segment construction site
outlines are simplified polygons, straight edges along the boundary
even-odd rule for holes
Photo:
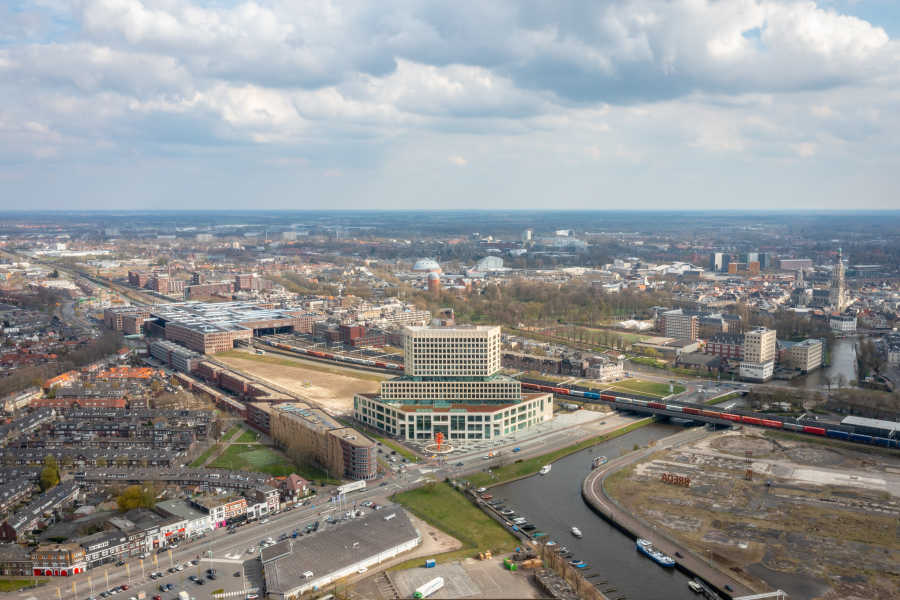
[[[900,456],[888,450],[862,449],[845,444],[813,441],[779,432],[759,432],[744,430],[713,433],[700,440],[656,453],[609,476],[604,484],[606,492],[641,520],[706,561],[712,562],[733,576],[760,590],[760,581],[789,593],[791,599],[845,599],[886,600],[900,597],[900,537],[897,530],[900,513]]]

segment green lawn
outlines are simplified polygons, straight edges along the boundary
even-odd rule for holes
[[[4,578],[0,580],[0,592],[14,592],[35,585],[35,580],[30,578],[26,579],[12,578]],[[36,579],[36,583],[40,585],[45,583],[49,580],[45,578]]]
[[[446,483],[430,483],[422,487],[393,495],[392,500],[404,506],[414,514],[462,542],[464,547],[453,554],[471,554],[478,551],[506,552],[517,546],[517,540],[499,524],[474,505],[461,493]],[[421,563],[425,559],[417,559]]]
[[[240,435],[239,439],[232,440],[237,443],[252,443],[257,441],[258,437],[257,432],[247,429]]]
[[[632,423],[622,428],[537,457],[507,464],[499,468],[493,469],[492,473],[480,472],[467,476],[470,483],[475,486],[487,486],[499,484],[512,479],[536,473],[542,466],[553,462],[568,455],[594,445],[623,435],[633,430],[649,424],[655,420],[652,416]]]
[[[741,392],[736,391],[730,393],[706,400],[705,404],[709,405],[713,405],[725,402],[742,396]]]
[[[232,436],[233,436],[242,428],[240,424],[235,424],[227,430],[221,439],[226,440],[230,440]]]
[[[641,394],[653,395],[662,397],[670,394],[668,383],[649,381],[637,379],[630,379],[614,383],[612,389],[624,392],[629,392]],[[685,387],[679,384],[673,384],[673,390],[671,393],[677,394],[685,391]]]
[[[324,481],[330,484],[339,484],[338,480],[328,477],[324,471],[312,465],[304,464],[298,465],[274,449],[258,444],[238,444],[229,446],[224,452],[207,466],[211,468],[219,468],[231,470],[247,470],[265,473],[275,476],[285,476],[295,473],[311,481]]]
[[[203,464],[209,457],[219,446],[217,445],[213,445],[196,458],[193,462],[190,463],[189,467],[201,467]]]
[[[294,464],[285,457],[272,449],[258,444],[248,444],[246,445],[231,445],[208,466],[215,468],[222,468],[232,470],[249,470],[262,472],[277,476],[287,476],[296,470]]]

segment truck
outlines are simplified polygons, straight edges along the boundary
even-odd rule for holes
[[[444,581],[443,577],[436,577],[415,590],[413,597],[419,599],[428,597],[432,594],[440,589],[444,586]]]
[[[190,596],[187,592],[183,590],[179,592],[178,596],[178,600],[190,600]]]

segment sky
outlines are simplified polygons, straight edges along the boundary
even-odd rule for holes
[[[547,209],[744,210],[899,209],[900,200],[900,4],[895,0],[516,0],[395,1],[293,0],[6,0],[0,3],[0,209]]]

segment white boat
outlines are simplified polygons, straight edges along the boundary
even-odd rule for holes
[[[540,469],[539,473],[542,475],[545,475],[550,472],[551,468],[551,465],[547,464],[549,465],[545,465]]]
[[[702,587],[698,582],[694,580],[690,580],[689,582],[688,580],[688,585],[691,590],[696,593],[699,593],[703,591]]]
[[[580,538],[582,537],[582,533],[577,527],[573,526],[572,528],[571,526],[571,532],[575,537]]]

